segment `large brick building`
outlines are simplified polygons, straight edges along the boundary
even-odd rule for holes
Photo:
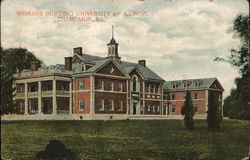
[[[193,80],[166,82],[159,76],[147,67],[145,60],[140,60],[136,63],[127,62],[122,60],[118,53],[118,45],[112,35],[111,42],[107,44],[107,57],[102,57],[85,54],[81,47],[74,48],[72,57],[65,57],[65,65],[44,66],[39,68],[36,63],[32,64],[31,70],[25,70],[15,75],[16,80],[14,85],[17,87],[15,99],[18,105],[18,113],[22,115],[35,115],[39,117],[47,115],[68,115],[77,119],[124,119],[128,118],[153,116],[166,117],[166,115],[179,115],[181,106],[183,105],[183,95],[186,89],[192,90],[192,97],[198,95],[197,99],[194,98],[194,102],[197,107],[197,114],[205,114],[208,92],[215,91],[219,93],[221,97],[223,89],[217,79],[213,79]],[[169,99],[165,98],[168,94],[173,98]],[[199,83],[198,87],[193,86]]]
[[[38,68],[36,63],[32,64],[31,70],[25,70],[21,73],[15,75],[16,80],[15,83],[17,89],[15,99],[19,105],[19,114],[32,115],[42,115],[73,114],[85,119],[121,119],[128,118],[132,116],[147,115],[162,115],[163,111],[163,86],[164,80],[146,66],[146,60],[140,60],[136,63],[122,61],[118,53],[118,45],[113,37],[108,45],[108,53],[107,57],[101,57],[84,54],[81,47],[73,48],[73,57],[65,57],[65,65],[45,66]]]

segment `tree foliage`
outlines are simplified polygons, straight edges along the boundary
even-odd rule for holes
[[[218,100],[219,100],[219,93],[218,93],[214,91],[209,91],[208,100],[208,105],[207,118],[208,128],[211,129],[218,129],[220,128],[220,124],[222,120],[222,112],[221,107]]]
[[[235,79],[236,89],[232,90],[230,96],[225,99],[223,109],[224,107],[225,116],[228,116],[229,118],[244,119],[250,119],[250,85],[250,65],[249,67],[250,62],[249,39],[250,35],[249,30],[250,30],[249,26],[249,15],[239,15],[235,18],[234,22],[233,27],[230,28],[231,32],[233,32],[235,38],[239,38],[241,42],[241,46],[236,49],[235,48],[231,49],[230,54],[230,55],[227,59],[219,58],[218,57],[214,60],[224,61],[228,62],[233,66],[239,69],[240,74],[241,72],[241,77]]]
[[[194,122],[193,117],[194,115],[193,104],[190,91],[187,91],[186,94],[185,102],[184,107],[183,105],[181,112],[183,116],[184,114],[184,123],[188,130],[193,130],[194,128]]]
[[[1,115],[3,114],[12,113],[16,110],[16,106],[13,100],[14,93],[15,89],[13,86],[13,82],[14,80],[13,75],[18,72],[22,71],[24,69],[28,69],[31,67],[31,63],[35,61],[40,65],[42,63],[34,54],[23,48],[13,48],[5,49],[1,48],[1,63],[0,67],[1,71],[1,96],[0,94],[1,100]]]

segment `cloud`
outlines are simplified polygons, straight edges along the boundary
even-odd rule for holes
[[[233,80],[239,73],[228,64],[220,63],[215,63],[212,61],[216,56],[224,57],[229,54],[228,50],[240,44],[239,40],[233,39],[231,33],[227,33],[227,29],[232,25],[235,16],[241,12],[248,13],[248,9],[245,1],[215,1],[211,2],[207,1],[138,1],[132,0],[129,2],[120,0],[112,1],[106,1],[94,0],[90,1],[70,0],[64,0],[60,1],[48,0],[38,2],[33,0],[16,0],[14,1],[6,0],[2,2],[1,18],[2,34],[1,32],[2,45],[4,48],[13,47],[24,47],[31,51],[39,57],[48,65],[53,64],[64,63],[64,57],[72,55],[72,48],[82,46],[85,53],[94,55],[107,56],[107,49],[106,45],[109,41],[111,37],[111,25],[115,25],[115,37],[119,44],[119,53],[123,60],[135,62],[139,59],[147,59],[147,65],[162,77],[167,80],[187,78],[218,77],[226,90],[225,95],[228,95],[230,88],[234,87]],[[145,17],[126,17],[122,16],[114,17],[105,17],[105,22],[57,22],[55,17],[17,16],[15,12],[19,10],[50,10],[73,11],[130,11],[134,10],[147,11],[149,16]]]

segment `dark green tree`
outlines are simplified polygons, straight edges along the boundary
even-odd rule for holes
[[[211,91],[209,91],[208,100],[208,106],[207,117],[208,129],[215,130],[219,129],[220,128],[220,124],[222,120],[222,114],[221,107],[219,103],[219,93]]]
[[[24,69],[30,69],[31,65],[32,62],[36,62],[40,65],[42,63],[34,54],[23,48],[13,48],[5,49],[1,48],[1,63],[0,67],[1,71],[1,96],[0,94],[1,100],[1,115],[15,112],[16,106],[14,101],[13,100],[14,93],[15,89],[13,86],[13,82],[14,80],[13,75],[18,72],[20,72]]]
[[[184,123],[188,130],[194,130],[194,122],[193,117],[194,115],[193,104],[190,91],[187,91],[186,94],[185,102],[184,107],[183,105],[181,112],[183,116],[184,114]]]
[[[230,96],[225,99],[223,108],[225,113],[229,118],[244,119],[250,119],[250,65],[249,67],[250,62],[249,39],[250,35],[249,30],[250,30],[249,26],[249,15],[239,15],[235,18],[234,22],[233,27],[230,28],[230,31],[234,33],[234,38],[239,38],[241,42],[241,46],[239,48],[235,49],[236,48],[231,49],[229,58],[220,58],[218,57],[214,60],[219,61],[224,61],[229,63],[233,66],[239,69],[239,71],[241,75],[241,77],[235,79],[236,89],[232,90]]]

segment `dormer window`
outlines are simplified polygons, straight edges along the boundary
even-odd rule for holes
[[[195,87],[198,87],[199,85],[199,83],[197,82],[195,82]]]
[[[82,69],[82,71],[86,71],[86,67],[85,63],[81,63]]]
[[[176,88],[177,87],[176,83],[173,83],[172,86],[172,88]]]
[[[184,88],[187,88],[188,86],[187,82],[184,82],[183,85]]]

